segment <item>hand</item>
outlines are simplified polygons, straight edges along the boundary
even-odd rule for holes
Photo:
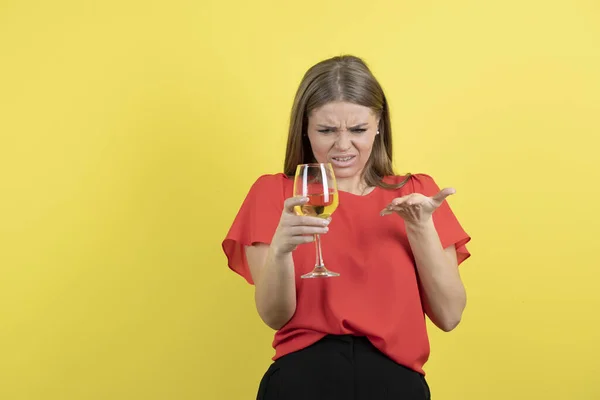
[[[327,233],[330,220],[316,217],[304,216],[300,216],[295,213],[294,207],[305,204],[308,200],[307,198],[297,197],[287,198],[284,204],[284,209],[281,216],[280,222],[272,240],[271,245],[275,253],[279,255],[283,255],[291,252],[296,249],[298,245],[314,241],[314,235]]]
[[[398,214],[406,223],[416,225],[428,222],[430,220],[433,213],[443,202],[447,197],[455,193],[454,188],[445,188],[432,197],[428,197],[422,194],[414,193],[394,199],[388,206],[381,211],[382,216],[394,213]]]

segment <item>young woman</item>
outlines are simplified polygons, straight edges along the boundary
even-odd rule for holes
[[[430,176],[423,174],[396,176],[392,168],[392,137],[389,108],[383,90],[365,63],[357,57],[343,55],[320,62],[307,71],[296,94],[291,115],[284,172],[260,176],[250,190],[223,244],[229,267],[255,286],[255,304],[262,320],[276,331],[273,344],[275,351],[274,361],[260,383],[257,400],[284,399],[331,400],[430,399],[423,367],[430,354],[425,315],[440,329],[450,332],[460,322],[467,296],[457,266],[470,256],[465,246],[470,239],[457,220],[445,199],[455,191],[451,188],[440,190]],[[296,215],[294,208],[307,200],[293,196],[293,180],[297,164],[314,163],[332,163],[339,190],[339,206],[330,219]],[[341,275],[334,278],[300,279],[314,268],[315,248],[305,244],[313,240],[313,234],[320,234],[327,266]]]

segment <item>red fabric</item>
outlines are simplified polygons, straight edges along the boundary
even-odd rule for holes
[[[299,246],[293,253],[296,276],[297,305],[295,314],[287,324],[275,333],[273,344],[275,351],[274,360],[288,353],[299,350],[317,341],[327,334],[348,334],[366,336],[377,348],[397,362],[421,373],[429,355],[429,344],[413,258],[402,219],[396,215],[382,217],[378,214],[392,199],[416,192],[431,196],[440,190],[429,175],[415,173],[402,188],[395,190],[376,188],[366,196],[359,196],[340,191],[338,208],[333,214],[329,232],[322,236],[322,249],[325,266],[342,275],[334,278],[300,279],[301,275],[312,270],[315,262],[314,242]],[[269,244],[278,224],[285,199],[292,196],[293,179],[281,174],[261,176],[251,188],[223,243],[223,248],[230,268],[252,283],[243,247],[259,242]],[[457,220],[446,201],[433,214],[434,224],[444,247],[456,245],[459,264],[471,256],[466,247],[470,239]],[[400,183],[405,177],[388,177],[385,182]]]

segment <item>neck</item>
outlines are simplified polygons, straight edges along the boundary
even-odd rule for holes
[[[338,189],[340,191],[346,192],[357,195],[364,195],[369,193],[371,189],[367,185],[365,181],[359,177],[354,177],[352,178],[348,178],[337,181]]]

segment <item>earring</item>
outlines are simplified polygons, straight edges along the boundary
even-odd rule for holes
[[[380,132],[378,129],[376,133],[378,136]]]

